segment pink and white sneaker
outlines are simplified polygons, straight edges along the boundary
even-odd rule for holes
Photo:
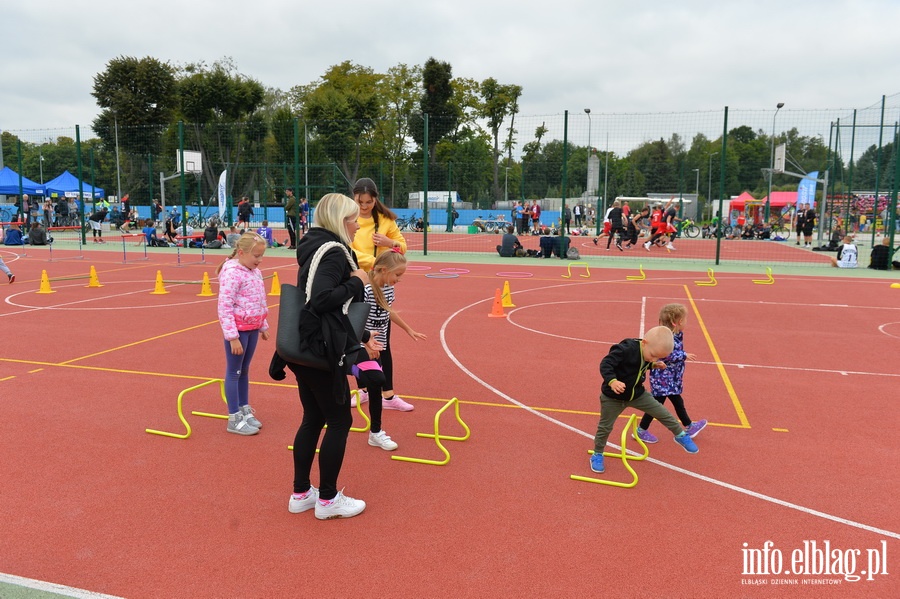
[[[358,390],[359,401],[360,405],[369,401],[368,393],[364,390]],[[357,404],[356,395],[351,393],[351,397],[350,402],[351,407],[356,407]]]
[[[395,395],[389,400],[382,398],[382,405],[384,409],[395,410],[405,412],[411,411],[414,409],[413,405],[405,401],[397,395]]]

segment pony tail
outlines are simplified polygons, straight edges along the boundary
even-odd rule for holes
[[[238,248],[236,247],[235,247],[232,252],[225,261],[222,262],[217,268],[215,272],[216,275],[218,275],[227,261],[233,259],[237,252]]]
[[[391,308],[386,299],[381,285],[375,282],[375,270],[374,268],[368,272],[368,276],[377,305],[387,312],[391,313]]]

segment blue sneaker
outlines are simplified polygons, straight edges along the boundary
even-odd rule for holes
[[[682,446],[687,452],[693,454],[698,453],[699,450],[695,443],[687,433],[683,433],[680,435],[674,437],[675,442]]]
[[[604,456],[600,453],[595,453],[591,455],[590,462],[591,470],[596,473],[602,473],[605,471],[604,462]]]

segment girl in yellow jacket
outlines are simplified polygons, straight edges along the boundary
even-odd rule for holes
[[[368,178],[360,178],[353,187],[353,196],[360,209],[358,220],[360,228],[356,233],[352,245],[357,257],[360,268],[369,272],[373,267],[376,257],[381,254],[395,249],[405,255],[408,246],[396,223],[397,216],[378,199],[378,191],[375,182]]]

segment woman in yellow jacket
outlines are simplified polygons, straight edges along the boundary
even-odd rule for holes
[[[358,223],[360,227],[353,240],[352,247],[356,254],[360,268],[368,272],[372,269],[377,256],[394,248],[401,253],[406,254],[407,244],[396,223],[396,214],[383,204],[378,198],[378,191],[375,182],[368,178],[360,178],[353,187],[353,196],[360,209]]]
[[[353,187],[353,196],[359,207],[359,215],[357,221],[360,227],[353,238],[352,247],[357,257],[359,268],[368,272],[373,270],[376,256],[386,252],[395,251],[406,254],[407,244],[396,223],[396,214],[378,200],[378,191],[375,182],[368,178],[360,178]],[[387,410],[412,411],[415,407],[394,393],[393,384],[393,362],[390,352],[384,352],[381,357],[388,361],[382,364],[385,380],[385,384],[382,390],[382,407]],[[368,390],[359,390],[359,403],[368,402]],[[391,322],[388,322],[387,338],[390,338]],[[351,407],[356,405],[355,399],[351,397]]]

